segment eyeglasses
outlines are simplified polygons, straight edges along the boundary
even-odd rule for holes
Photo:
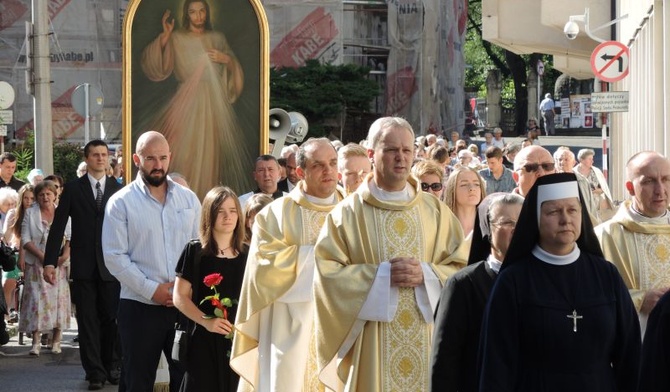
[[[512,220],[502,220],[504,221],[495,222],[491,222],[491,225],[497,227],[510,229],[515,227],[517,222]]]
[[[425,192],[427,192],[429,189],[435,192],[442,190],[443,186],[443,184],[441,183],[434,183],[430,184],[422,182],[421,185],[421,189]]]
[[[555,169],[555,163],[551,162],[547,163],[529,163],[521,167],[521,169],[522,169],[528,173],[534,173],[538,171],[540,167],[541,167],[543,171],[548,172],[553,172]]]

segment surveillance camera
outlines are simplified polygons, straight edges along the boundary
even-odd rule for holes
[[[573,21],[568,21],[565,25],[563,31],[567,39],[573,40],[578,36],[579,32],[579,27],[577,23]]]

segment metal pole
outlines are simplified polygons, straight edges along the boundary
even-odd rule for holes
[[[84,83],[84,98],[85,128],[85,145],[90,141],[90,98],[89,83]]]
[[[537,126],[539,126],[541,115],[539,107],[541,100],[541,77],[538,71],[537,76],[537,103],[536,107],[537,117],[536,115],[537,123],[536,121]],[[545,125],[545,130],[546,128],[546,123]]]
[[[51,102],[51,86],[48,20],[48,0],[32,0],[32,15],[34,39],[34,94],[35,154],[35,165],[45,173],[49,174],[53,173],[52,119]]]

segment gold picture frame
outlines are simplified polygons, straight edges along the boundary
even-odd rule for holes
[[[208,190],[217,185],[229,186],[240,195],[255,188],[251,175],[256,157],[268,151],[269,129],[269,29],[266,15],[260,0],[131,0],[128,5],[123,30],[123,141],[125,180],[127,184],[136,176],[137,168],[133,167],[131,158],[137,138],[146,131],[155,130],[164,134],[170,144],[172,156],[169,171],[184,175],[194,191],[202,199]]]

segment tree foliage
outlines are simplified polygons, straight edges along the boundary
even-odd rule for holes
[[[56,174],[61,175],[66,182],[76,178],[76,170],[79,164],[83,159],[83,151],[80,145],[71,143],[59,142],[53,145],[53,157],[54,173],[45,173],[45,175]],[[35,156],[34,151],[35,141],[33,131],[27,132],[25,141],[22,146],[12,151],[17,158],[17,168],[15,174],[16,178],[26,181],[29,173],[35,166]]]
[[[482,39],[482,23],[481,0],[469,0],[468,28],[464,55],[469,66],[466,72],[466,86],[477,88],[480,96],[485,95],[487,74],[490,69],[499,69],[501,74],[503,87],[502,96],[513,97],[515,102],[516,112],[516,132],[522,132],[528,117],[527,108],[528,102],[527,79],[529,70],[535,67],[538,61],[542,60],[545,64],[544,90],[553,92],[553,85],[559,74],[551,65],[550,56],[536,53],[528,55],[519,55],[499,47]]]
[[[380,89],[376,81],[368,79],[370,69],[352,64],[338,65],[322,64],[315,60],[308,60],[304,67],[271,69],[270,74],[270,107],[278,107],[288,111],[296,111],[302,113],[309,120],[309,136],[323,136],[326,132],[326,123],[335,121],[341,125],[344,121],[344,116],[348,113],[369,113],[372,100],[380,94]]]

